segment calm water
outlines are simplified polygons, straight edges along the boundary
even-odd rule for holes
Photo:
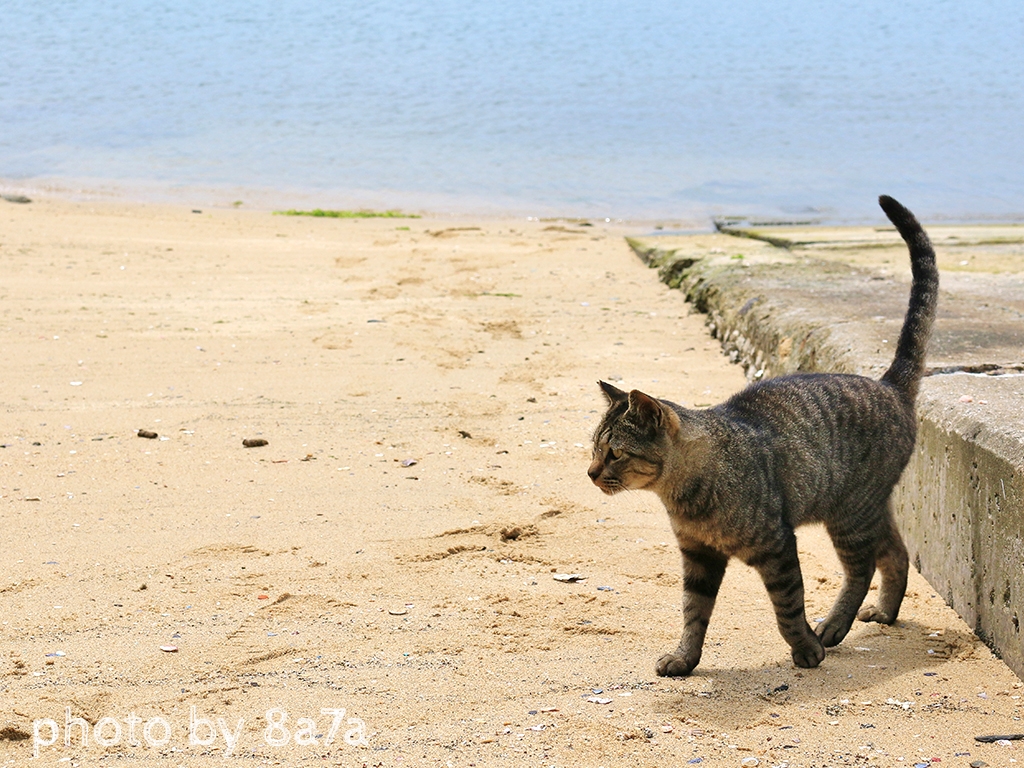
[[[322,2],[216,0],[212,2],[0,0],[0,179],[29,188],[42,178],[89,179],[139,190],[203,187],[263,189],[280,206],[298,199],[334,204],[623,217],[683,217],[722,213],[822,212],[840,220],[874,215],[876,194],[888,191],[925,216],[1024,218],[1024,8],[1020,0],[695,1],[589,0]]]

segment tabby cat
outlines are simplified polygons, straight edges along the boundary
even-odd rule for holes
[[[915,402],[937,304],[938,274],[930,241],[913,214],[889,196],[881,196],[879,203],[909,247],[913,278],[908,309],[891,366],[879,381],[850,374],[795,374],[754,383],[718,407],[693,411],[635,390],[628,393],[604,382],[599,383],[610,405],[595,433],[590,478],[606,495],[637,488],[655,491],[666,507],[683,559],[683,633],[678,649],[659,658],[656,669],[660,676],[687,676],[700,662],[706,630],[729,557],[739,558],[760,573],[771,599],[779,628],[797,666],[811,668],[823,661],[825,649],[843,641],[855,618],[889,624],[895,622],[906,588],[909,556],[893,519],[889,497],[912,453],[916,435]],[[846,575],[837,601],[815,635],[805,619],[804,592],[794,528],[813,521],[825,524]],[[860,608],[877,566],[882,576],[877,606]]]

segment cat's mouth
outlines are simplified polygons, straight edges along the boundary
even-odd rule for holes
[[[619,481],[607,480],[598,477],[593,479],[593,483],[603,492],[607,495],[613,495],[625,489]]]

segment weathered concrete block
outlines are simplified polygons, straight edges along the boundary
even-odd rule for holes
[[[1010,378],[958,375],[927,378],[919,402],[919,433],[915,453],[894,493],[894,503],[913,563],[935,589],[1019,675],[1024,675],[1024,650],[1019,623],[1024,614],[1024,442],[1018,434],[1020,391],[1024,384],[1019,376]],[[974,395],[961,394],[969,389]]]

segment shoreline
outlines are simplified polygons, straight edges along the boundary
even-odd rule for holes
[[[587,220],[641,226],[667,225],[672,231],[709,230],[713,227],[710,215],[694,213],[680,215],[623,217],[593,206],[578,207],[528,203],[510,198],[404,192],[400,191],[338,190],[250,187],[235,185],[209,185],[171,184],[146,180],[71,179],[43,177],[23,180],[0,178],[0,192],[76,202],[152,205],[189,206],[223,209],[239,208],[254,211],[271,211],[289,209],[399,210],[427,217],[462,219],[479,218],[498,219]]]
[[[798,212],[774,211],[757,206],[732,206],[691,202],[679,205],[674,213],[623,215],[595,204],[580,205],[525,202],[516,198],[379,190],[319,190],[308,188],[242,186],[233,184],[212,185],[173,183],[142,179],[79,179],[49,176],[26,179],[0,178],[0,193],[79,202],[179,206],[260,211],[299,209],[398,210],[430,217],[460,219],[482,218],[497,219],[585,220],[652,228],[652,235],[700,234],[715,231],[716,221],[733,225],[739,222],[757,226],[775,225],[808,226],[886,226],[884,218],[876,214],[856,215],[825,209]],[[1024,213],[1002,216],[975,212],[958,215],[933,215],[922,219],[930,224],[1024,224]]]

